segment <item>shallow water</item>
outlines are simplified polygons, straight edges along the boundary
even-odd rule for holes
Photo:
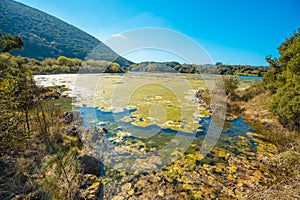
[[[119,121],[125,116],[135,111],[135,109],[117,113],[109,112],[105,112],[93,107],[83,107],[78,110],[83,118],[83,125],[87,128],[91,126],[103,127],[107,128],[109,132],[106,136],[107,148],[105,149],[96,147],[94,150],[102,153],[105,166],[105,178],[108,182],[104,186],[105,195],[108,195],[113,191],[118,194],[124,192],[122,186],[129,183],[134,187],[139,188],[139,182],[141,177],[148,179],[158,179],[167,180],[173,183],[165,188],[177,194],[181,191],[186,191],[185,187],[198,191],[204,196],[211,195],[210,190],[204,190],[202,182],[207,184],[207,180],[210,180],[208,186],[216,196],[229,194],[219,191],[216,186],[219,185],[230,190],[242,181],[247,189],[255,186],[263,176],[259,169],[259,162],[256,161],[256,155],[271,155],[277,149],[249,134],[255,130],[242,118],[238,118],[234,120],[226,122],[216,144],[206,156],[201,153],[201,148],[208,129],[211,122],[211,118],[203,118],[198,122],[201,127],[201,131],[189,132],[182,132],[168,128],[162,128],[156,125],[152,125],[143,127],[134,125],[130,122]],[[138,175],[132,180],[132,173],[136,174],[138,172],[144,176]],[[116,171],[126,171],[121,175],[116,175]],[[191,199],[195,193],[188,193]],[[182,136],[180,140],[176,139],[178,135]],[[123,178],[117,181],[117,177]],[[144,190],[145,194],[149,188]],[[181,185],[186,182],[189,184]]]
[[[179,199],[214,199],[218,197],[222,199],[232,199],[241,197],[237,187],[242,188],[244,192],[250,191],[265,177],[265,172],[261,170],[261,163],[256,157],[263,156],[273,156],[276,152],[276,147],[262,140],[260,136],[255,134],[255,130],[241,117],[231,121],[225,121],[221,134],[217,139],[217,142],[207,154],[203,154],[202,148],[205,144],[205,140],[209,136],[208,131],[212,123],[211,118],[204,115],[196,115],[187,108],[188,118],[173,111],[183,106],[175,103],[179,100],[185,99],[184,107],[199,104],[192,98],[193,92],[179,89],[183,94],[180,99],[174,94],[177,90],[158,86],[156,78],[152,77],[146,78],[144,74],[127,78],[136,79],[128,87],[132,87],[146,80],[156,84],[143,84],[134,91],[128,106],[121,104],[114,105],[111,100],[115,98],[116,93],[123,97],[127,95],[125,84],[128,79],[122,75],[106,74],[89,74],[77,80],[77,75],[59,75],[39,76],[35,77],[38,84],[47,86],[54,85],[65,85],[72,89],[68,94],[73,97],[74,108],[81,113],[83,124],[87,129],[92,126],[106,128],[108,132],[103,139],[104,143],[100,144],[91,140],[94,135],[81,135],[82,140],[91,151],[93,156],[98,156],[105,164],[105,184],[103,189],[105,198],[110,199],[115,195],[129,198],[130,194],[138,199],[142,199],[151,196],[159,198],[156,193],[163,188],[165,195],[175,195]],[[179,78],[185,79],[180,81],[172,76],[163,76],[166,86],[170,86],[185,83],[192,89],[205,88],[211,87],[216,76],[212,75],[204,78],[199,75],[180,74]],[[257,78],[249,77],[240,77],[241,88],[248,87]],[[76,82],[83,83],[83,87],[76,87]],[[158,121],[153,120],[157,114]],[[96,81],[98,86],[92,85]],[[168,123],[161,123],[161,121],[168,121]],[[194,126],[184,127],[189,124]],[[147,180],[152,180],[150,184]]]
[[[87,128],[94,126],[108,129],[108,132],[106,136],[108,144],[107,145],[113,148],[127,144],[130,142],[130,144],[139,142],[139,147],[128,145],[135,150],[139,150],[145,153],[156,152],[160,149],[162,149],[172,141],[176,137],[181,136],[177,141],[177,147],[173,148],[172,151],[179,151],[183,153],[187,151],[191,153],[196,151],[200,152],[200,148],[209,128],[211,121],[211,117],[203,118],[198,121],[200,129],[193,132],[184,132],[168,128],[162,128],[156,125],[151,125],[143,127],[135,125],[130,122],[125,122],[121,120],[124,116],[130,115],[130,113],[135,112],[136,109],[115,113],[102,111],[97,108],[89,107],[83,107],[77,110],[77,111],[81,113],[83,126]],[[246,134],[254,131],[252,127],[240,117],[231,121],[226,121],[221,134],[215,146],[216,147],[231,151],[231,153],[238,155],[245,150],[239,151],[238,148],[232,147],[245,138],[248,140],[246,145],[249,147],[248,152],[255,152],[257,144]]]
[[[80,112],[83,120],[83,126],[87,128],[91,126],[105,127],[108,123],[113,123],[119,126],[117,130],[128,131],[132,132],[134,135],[138,135],[139,132],[149,133],[153,132],[158,133],[158,131],[173,134],[183,134],[189,136],[195,137],[199,137],[205,135],[211,121],[210,117],[203,118],[198,122],[201,126],[201,130],[191,133],[186,132],[182,132],[168,128],[167,129],[161,128],[156,125],[152,125],[143,127],[134,125],[130,122],[125,122],[120,120],[125,116],[127,116],[136,111],[136,109],[128,110],[125,109],[125,111],[116,113],[112,112],[106,112],[102,111],[97,108],[89,107],[83,107],[76,110]],[[245,133],[254,131],[252,127],[246,122],[245,122],[243,118],[239,117],[239,118],[227,122],[223,128],[222,135],[228,135],[232,136],[237,135],[245,135]],[[111,134],[114,134],[116,130],[113,130],[112,130]]]
[[[127,137],[131,140],[137,139],[147,143],[149,147],[144,150],[148,152],[155,148],[162,148],[163,144],[168,144],[164,138],[172,138],[176,134],[192,138],[199,138],[192,142],[198,141],[199,145],[206,134],[210,124],[210,118],[205,117],[197,107],[197,104],[190,89],[195,89],[201,87],[211,87],[218,76],[214,75],[182,74],[138,74],[86,74],[82,75],[72,74],[46,75],[34,76],[37,83],[44,86],[63,85],[71,89],[67,94],[73,97],[73,103],[82,114],[85,126],[89,126],[94,125],[102,127],[110,126],[109,136],[117,140],[121,143],[119,135],[122,135],[122,139],[126,141]],[[246,136],[248,132],[254,131],[242,118],[238,119],[225,123],[220,139],[225,138],[234,138],[241,135]],[[241,76],[240,80],[242,88],[257,80],[261,80],[260,77]],[[115,104],[112,99],[122,98],[127,95],[130,95],[129,102]],[[127,88],[133,87],[134,93],[127,94]],[[119,110],[115,110],[118,105]],[[198,111],[195,115],[194,110]]]

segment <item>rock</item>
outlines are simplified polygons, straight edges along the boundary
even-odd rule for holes
[[[158,196],[163,197],[164,197],[164,193],[160,190],[158,192]]]
[[[66,135],[73,136],[80,136],[81,132],[77,127],[78,126],[72,126],[70,127],[69,127],[65,130],[66,134]]]
[[[145,180],[141,179],[140,181],[139,179],[135,185],[135,188],[140,191],[142,191],[145,186],[149,184],[147,180]]]
[[[67,124],[71,123],[73,120],[73,113],[71,112],[65,112],[64,115],[64,122]]]
[[[100,142],[100,140],[103,140],[103,138],[106,134],[108,131],[108,130],[104,128],[100,129],[94,126],[93,126],[89,128],[88,133],[89,135],[93,135],[92,136],[91,140],[93,143]]]
[[[86,197],[83,199],[94,200],[98,199],[99,196],[100,198],[101,193],[100,195],[101,191],[100,193],[101,189],[100,191],[101,187],[101,183],[99,182],[94,182],[88,189],[83,192],[83,196]]]
[[[73,113],[71,112],[65,112],[64,115],[64,121],[66,124],[70,124],[73,120]]]
[[[129,196],[133,196],[135,192],[134,193],[134,189],[132,189],[127,192],[127,193]]]
[[[126,199],[120,196],[115,196],[111,199],[114,200],[123,200]]]
[[[85,174],[84,176],[83,174],[83,179],[82,184],[80,188],[85,188],[85,189],[91,186],[94,182],[98,182],[99,180],[97,179],[100,179],[96,176],[91,174]]]
[[[102,186],[100,180],[97,176],[89,174],[85,174],[83,177],[82,185],[80,187],[81,192],[76,199],[89,200],[103,199],[103,193]]]
[[[121,188],[122,192],[125,192],[126,193],[130,191],[131,189],[131,183],[128,183],[124,184]]]
[[[78,160],[80,161],[83,167],[83,173],[86,174],[92,174],[98,176],[100,175],[101,167],[100,168],[101,163],[100,161],[93,157],[88,155],[82,155],[84,156],[79,156]]]
[[[74,122],[78,125],[80,125],[80,124],[82,120],[81,121],[80,113],[76,111],[72,111],[74,112],[65,112],[64,115],[64,122],[65,124],[69,124],[73,122]]]
[[[60,146],[62,146],[64,142],[63,138],[60,136],[56,138],[56,144]]]

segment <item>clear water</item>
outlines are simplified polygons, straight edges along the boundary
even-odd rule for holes
[[[160,127],[156,125],[152,125],[144,127],[133,125],[129,122],[120,121],[123,117],[135,111],[135,109],[131,110],[126,110],[123,112],[118,113],[108,112],[104,112],[96,108],[90,107],[83,107],[77,110],[77,111],[81,113],[83,126],[87,128],[91,126],[96,126],[100,128],[102,127],[108,129],[107,138],[116,136],[118,131],[128,132],[132,135],[123,137],[124,141],[129,140],[131,141],[138,140],[144,141],[146,145],[151,143],[151,147],[161,148],[165,145],[177,134],[188,137],[194,138],[194,143],[202,144],[201,143],[207,132],[209,126],[211,122],[211,118],[204,118],[199,121],[199,123],[201,126],[201,131],[196,131],[192,133],[188,132],[182,132],[168,128],[166,129]],[[235,140],[239,140],[239,136],[248,137],[246,133],[254,131],[250,124],[249,124],[242,118],[240,117],[236,119],[231,121],[226,121],[223,128],[222,133],[216,146],[221,146],[226,149],[227,144],[234,142]],[[254,149],[255,146],[253,142],[252,148]]]

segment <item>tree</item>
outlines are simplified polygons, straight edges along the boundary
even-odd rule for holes
[[[23,47],[24,43],[20,36],[15,36],[10,34],[6,35],[2,33],[2,30],[0,30],[0,51],[3,52],[10,52],[8,51],[20,49]]]
[[[0,94],[1,98],[0,103],[1,104],[0,109],[1,111],[0,124],[8,124],[2,127],[2,131],[7,130],[11,128],[17,131],[16,127],[10,125],[10,122],[15,119],[16,121],[15,125],[22,123],[18,118],[20,117],[20,113],[24,113],[25,117],[25,121],[27,132],[30,132],[29,119],[29,115],[28,117],[30,107],[34,104],[34,90],[36,89],[35,84],[32,73],[29,69],[28,60],[24,58],[20,57],[15,57],[8,53],[0,53],[0,69],[1,73],[0,78]],[[12,131],[9,132],[12,133]]]
[[[216,84],[217,87],[222,88],[224,87],[224,88],[226,95],[230,95],[234,94],[234,93],[237,88],[238,90],[239,80],[237,76],[223,76],[222,75],[221,80],[217,81]],[[223,83],[223,87],[222,86]]]
[[[280,56],[279,58],[273,58],[269,55],[266,59],[272,69],[264,75],[263,80],[267,88],[271,91],[272,95],[272,101],[269,107],[271,112],[272,112],[279,116],[282,123],[288,127],[295,129],[299,129],[300,123],[300,36],[299,38],[300,29],[298,29],[298,33],[294,33],[291,37],[286,39],[278,48]]]

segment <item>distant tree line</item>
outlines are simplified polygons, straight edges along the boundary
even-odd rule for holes
[[[238,75],[255,76],[261,76],[266,72],[270,69],[269,68],[265,66],[259,66],[241,65],[225,65],[221,64],[223,65],[217,65],[218,72],[222,75]]]
[[[265,66],[261,66],[239,65],[225,65],[219,62],[214,65],[207,65],[185,64],[181,64],[177,62],[143,62],[138,64],[134,64],[130,66],[129,70],[133,71],[148,72],[170,72],[189,73],[193,74],[197,73],[206,74],[210,74],[231,75],[235,75],[256,76],[261,76],[270,69],[269,67]]]
[[[181,64],[177,62],[144,62],[136,64],[132,64],[128,67],[129,66],[121,66],[116,62],[112,62],[101,60],[89,60],[85,61],[75,58],[68,58],[64,56],[61,56],[56,59],[52,58],[47,58],[42,61],[40,61],[33,59],[29,59],[29,63],[32,71],[34,75],[41,74],[50,74],[73,73],[124,73],[128,71],[137,72],[163,72],[197,74],[209,74],[232,75],[259,76],[261,76],[271,68],[267,67],[260,66],[238,65],[205,65],[185,64]]]
[[[50,74],[73,73],[79,73],[77,72],[84,73],[123,73],[124,71],[120,66],[119,64],[115,62],[111,62],[100,60],[91,60],[83,61],[79,59],[75,58],[68,58],[64,56],[61,56],[56,59],[52,58],[47,58],[42,61],[35,60],[31,60],[31,70],[32,70],[34,74]]]

